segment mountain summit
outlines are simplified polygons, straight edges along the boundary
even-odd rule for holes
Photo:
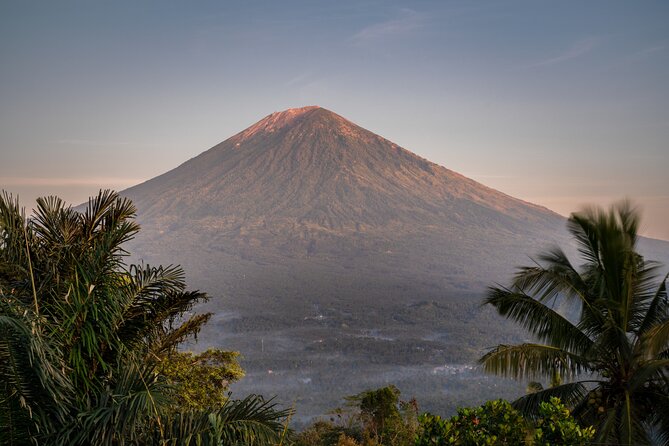
[[[136,203],[142,229],[131,251],[149,263],[182,263],[190,284],[214,295],[206,309],[216,314],[200,337],[200,342],[243,351],[247,376],[238,386],[239,392],[281,393],[297,399],[299,413],[317,415],[339,405],[340,396],[387,384],[389,377],[407,394],[416,396],[426,409],[445,411],[447,401],[472,401],[472,392],[481,392],[480,381],[450,373],[444,363],[466,364],[478,357],[483,347],[499,343],[511,330],[497,316],[479,307],[484,287],[495,281],[505,281],[517,266],[552,240],[560,241],[564,220],[547,209],[515,199],[422,158],[326,109],[312,106],[275,113],[167,173],[122,192]],[[455,379],[463,379],[450,388],[448,398],[434,389],[443,389]]]

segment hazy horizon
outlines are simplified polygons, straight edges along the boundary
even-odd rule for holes
[[[663,2],[565,2],[550,4],[520,1],[501,2],[293,2],[241,4],[160,2],[99,4],[71,1],[54,3],[7,1],[0,4],[0,188],[19,195],[29,209],[38,195],[55,194],[76,205],[101,188],[123,189],[164,173],[224,140],[272,112],[316,103],[430,160],[512,196],[544,206],[565,216],[587,204],[602,205],[627,197],[643,208],[643,235],[669,240],[669,179],[665,173],[669,162],[669,89],[665,86],[669,73],[669,5]]]

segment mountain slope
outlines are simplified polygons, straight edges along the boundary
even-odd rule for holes
[[[144,218],[158,222],[168,216],[187,216],[191,219],[213,218],[223,224],[229,219],[237,221],[268,221],[318,227],[338,231],[368,226],[377,228],[393,224],[426,226],[448,223],[486,226],[523,221],[554,224],[558,217],[546,209],[512,198],[419,157],[327,110],[317,107],[306,107],[272,114],[245,130],[169,172],[124,192],[141,206]]]

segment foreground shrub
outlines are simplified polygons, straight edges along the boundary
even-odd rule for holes
[[[441,419],[441,417],[428,414],[424,414],[419,417],[421,431],[416,440],[416,446],[440,445],[517,445],[525,442],[529,431],[527,421],[506,401],[502,400],[488,401],[482,406],[475,408],[460,408],[457,415],[447,420]]]
[[[459,445],[466,446],[499,445],[512,445],[529,444],[537,446],[585,446],[590,444],[596,432],[592,427],[583,428],[575,421],[570,412],[556,397],[542,404],[539,418],[533,422],[526,419],[505,400],[490,401],[477,408],[460,408],[456,416],[446,419],[430,414],[424,414],[419,417],[420,427],[415,446]]]
[[[536,424],[536,429],[534,435],[534,446],[564,445],[583,446],[590,444],[595,435],[595,431],[593,427],[582,428],[574,419],[571,414],[569,409],[564,406],[558,398],[553,397],[550,401],[541,403],[540,408],[540,417]]]

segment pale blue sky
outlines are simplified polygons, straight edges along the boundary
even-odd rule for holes
[[[158,175],[205,150],[274,111],[312,104],[324,106],[424,157],[512,195],[544,205],[565,215],[585,203],[603,204],[627,196],[644,206],[646,234],[669,239],[669,8],[669,2],[559,1],[412,1],[228,1],[0,1],[0,187],[19,194],[28,205],[36,195],[55,193],[76,204],[101,187],[123,188]]]

